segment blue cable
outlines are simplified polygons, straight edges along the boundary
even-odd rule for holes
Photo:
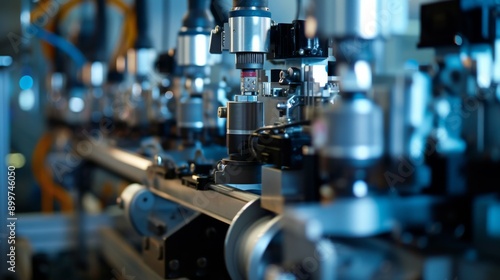
[[[33,32],[36,37],[45,41],[51,45],[59,49],[64,52],[73,59],[79,68],[83,67],[87,61],[87,60],[81,51],[71,43],[65,39],[55,34],[49,32],[35,25],[31,25],[30,29],[33,28]]]

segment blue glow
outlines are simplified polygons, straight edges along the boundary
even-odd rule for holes
[[[19,85],[22,90],[27,90],[32,88],[33,86],[33,79],[32,77],[28,75],[25,75],[21,77],[19,81]]]
[[[29,111],[33,109],[36,101],[35,94],[32,89],[28,89],[26,90],[22,90],[20,93],[18,98],[19,106],[23,111]]]
[[[356,197],[363,197],[367,195],[368,193],[368,186],[365,182],[361,180],[358,180],[354,182],[353,188],[353,192]]]

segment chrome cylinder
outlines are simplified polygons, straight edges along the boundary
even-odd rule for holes
[[[177,62],[179,66],[205,66],[211,64],[211,54],[209,53],[210,35],[209,33],[200,33],[196,34],[184,33],[180,33],[178,37],[177,46]]]
[[[318,32],[328,35],[332,35],[336,37],[345,37],[350,36],[359,37],[365,39],[371,39],[378,35],[379,31],[379,27],[377,24],[378,17],[379,1],[367,0],[337,0],[333,1],[315,1],[315,14],[318,21]]]
[[[376,159],[382,156],[383,152],[383,121],[382,110],[374,103],[365,97],[337,101],[330,109],[324,112],[322,117],[314,125],[314,146],[319,149],[320,154],[323,158],[332,159],[362,161]]]
[[[235,16],[229,18],[229,23],[231,35],[230,36],[230,52],[234,53],[241,52],[259,52],[264,53],[268,51],[269,33],[271,22],[270,13],[266,11],[258,11],[263,13],[261,16]]]
[[[177,124],[179,128],[183,128],[196,130],[200,130],[204,127],[203,120],[203,99],[196,97],[190,97],[180,101],[177,117]]]

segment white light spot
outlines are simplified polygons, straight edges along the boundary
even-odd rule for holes
[[[491,83],[492,75],[492,57],[491,53],[487,52],[483,52],[476,54],[477,72],[477,82],[479,87],[482,88],[489,88]]]
[[[83,99],[79,97],[71,97],[69,100],[69,108],[72,112],[77,113],[81,112],[84,109],[85,103]]]
[[[142,89],[140,85],[141,84],[135,83],[132,86],[132,95],[135,97],[140,97],[141,93],[142,93]]]
[[[172,91],[168,91],[165,93],[165,97],[168,99],[170,99],[174,97],[174,95]]]
[[[35,105],[35,94],[33,90],[29,89],[25,90],[22,90],[19,95],[18,99],[19,107],[24,111],[28,111],[32,110]]]
[[[437,113],[439,116],[444,118],[445,117],[449,115],[451,111],[451,107],[450,103],[446,100],[445,99],[441,99],[437,101],[436,108]]]
[[[366,114],[368,114],[371,110],[372,106],[371,102],[367,99],[357,99],[359,100],[355,100],[353,105],[357,113]]]
[[[368,89],[370,88],[372,84],[371,69],[369,64],[365,61],[357,61],[355,64],[354,69],[358,86],[361,89]]]
[[[356,197],[363,197],[367,195],[368,191],[368,187],[366,183],[366,182],[359,180],[355,182],[353,186],[353,192]]]

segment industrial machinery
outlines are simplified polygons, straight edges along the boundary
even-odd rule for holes
[[[124,23],[137,33],[134,43],[123,46],[107,63],[104,29],[111,20],[106,15],[106,5],[119,1],[97,1],[95,7],[95,31],[78,34],[84,39],[99,35],[93,46],[80,44],[87,59],[82,67],[66,62],[57,49],[50,78],[47,117],[58,143],[51,151],[54,163],[71,157],[77,158],[70,171],[50,179],[65,187],[72,186],[79,206],[85,193],[101,193],[105,181],[120,181],[121,189],[107,206],[118,206],[127,226],[99,232],[100,253],[114,269],[123,271],[122,279],[202,279],[496,279],[500,278],[500,37],[500,3],[496,1],[448,0],[444,1],[346,0],[273,1],[263,0],[189,0],[172,38],[175,47],[168,50],[154,49],[150,32],[153,20],[147,16],[155,2],[136,0],[132,6],[124,8]],[[85,100],[85,108],[76,106]]]

